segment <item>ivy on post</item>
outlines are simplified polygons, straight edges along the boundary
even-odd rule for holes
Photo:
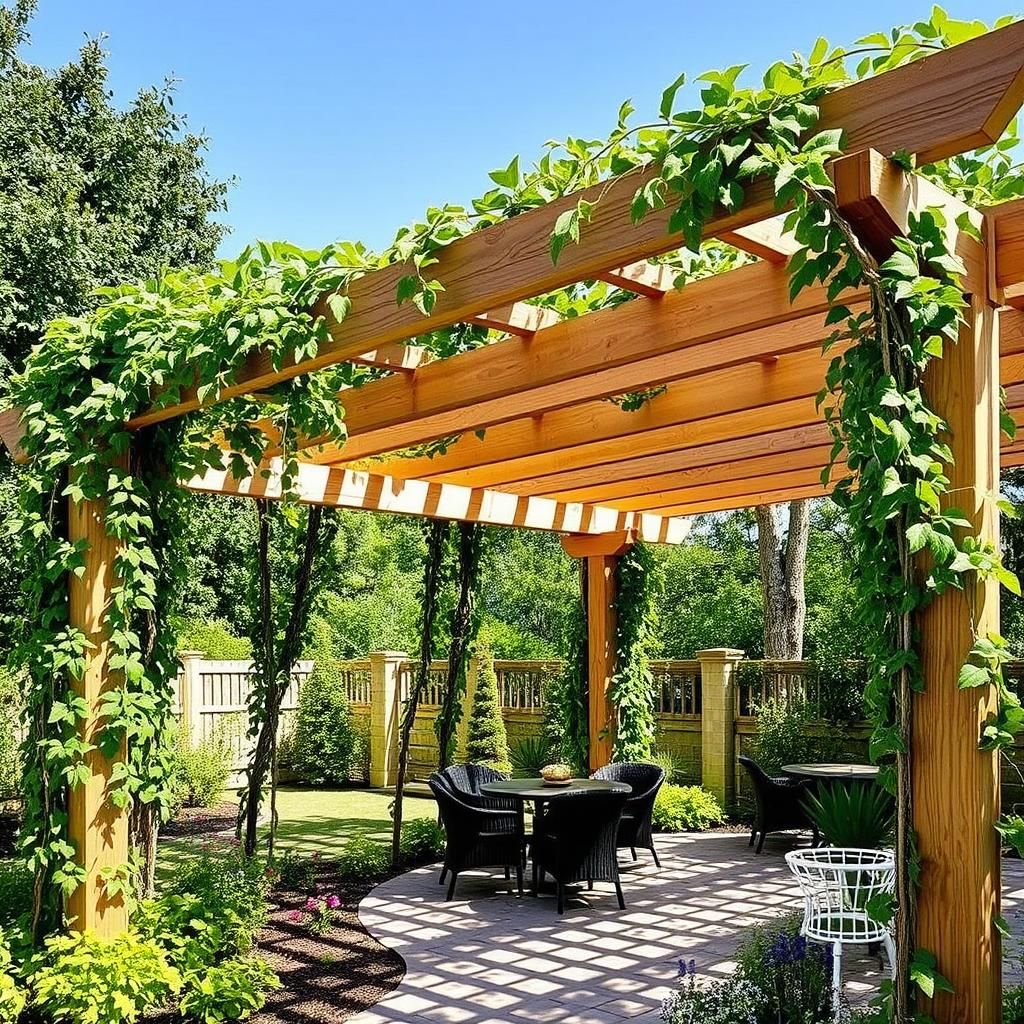
[[[563,549],[572,557],[586,560],[586,593],[588,652],[587,656],[588,672],[589,769],[593,771],[612,761],[615,740],[616,712],[610,691],[617,667],[615,642],[616,630],[616,602],[615,589],[618,558],[636,542],[635,531],[625,530],[611,533],[588,536],[567,536],[562,538]]]

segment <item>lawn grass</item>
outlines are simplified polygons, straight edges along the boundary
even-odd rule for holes
[[[358,836],[389,843],[391,835],[391,820],[389,809],[394,794],[385,791],[360,789],[314,789],[282,786],[277,793],[278,826],[276,847],[279,854],[291,850],[306,856],[318,852],[325,858],[336,857],[349,839]],[[227,852],[229,845],[196,838],[175,838],[160,841],[156,866],[158,882],[172,877],[184,861],[204,848],[215,853],[221,846]],[[403,819],[437,817],[434,800],[406,795]],[[235,800],[235,793],[227,793],[225,799]]]

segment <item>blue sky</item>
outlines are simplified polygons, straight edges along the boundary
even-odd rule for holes
[[[756,72],[796,48],[806,52],[819,34],[838,44],[926,15],[932,5],[916,0],[859,0],[855,3],[760,2],[637,4],[613,0],[525,0],[517,4],[439,0],[415,3],[398,0],[248,0],[178,0],[173,4],[136,0],[41,0],[26,57],[44,65],[62,63],[85,38],[105,32],[115,101],[125,104],[140,87],[178,77],[176,108],[210,138],[209,167],[219,177],[236,177],[225,219],[232,230],[221,249],[229,256],[255,237],[287,239],[308,247],[347,237],[378,247],[431,203],[465,201],[487,188],[486,174],[518,153],[531,160],[550,137],[606,135],[621,101],[630,96],[641,113],[655,109],[662,88],[678,75],[747,62]],[[1014,9],[1013,3],[971,0],[946,5],[952,16],[992,19]]]

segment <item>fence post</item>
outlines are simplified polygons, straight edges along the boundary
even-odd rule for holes
[[[179,713],[179,727],[190,745],[195,745],[203,740],[202,729],[202,702],[201,663],[205,657],[202,651],[187,650],[177,652],[182,666],[178,695]]]
[[[395,784],[397,775],[398,732],[401,708],[400,679],[400,664],[408,659],[407,653],[390,651],[369,653],[371,677],[370,686],[370,725],[369,729],[370,749],[369,782],[372,787],[388,787]]]
[[[716,796],[724,808],[729,809],[735,804],[735,708],[736,668],[744,655],[744,651],[728,648],[715,648],[695,652],[701,667],[702,710],[702,784]]]
[[[456,760],[463,763],[467,762],[468,724],[476,693],[480,660],[477,655],[472,655],[466,659],[466,685],[461,716],[457,725],[456,736]]]

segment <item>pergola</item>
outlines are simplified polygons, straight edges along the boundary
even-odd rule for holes
[[[445,285],[429,316],[394,299],[403,264],[378,270],[350,283],[350,314],[339,324],[323,298],[316,307],[330,325],[331,340],[313,357],[275,371],[268,359],[254,358],[238,369],[221,398],[263,390],[287,378],[348,360],[388,368],[388,376],[341,394],[349,435],[343,443],[312,437],[302,456],[298,487],[301,502],[534,528],[564,533],[567,552],[588,562],[590,747],[595,764],[610,758],[608,683],[614,672],[614,560],[636,539],[670,543],[684,540],[691,515],[825,495],[820,479],[833,440],[816,401],[830,357],[820,352],[830,303],[823,287],[806,289],[791,303],[786,262],[796,245],[782,230],[769,182],[755,182],[741,211],[714,217],[705,232],[757,257],[751,264],[673,290],[670,272],[650,259],[681,247],[662,210],[633,225],[629,205],[648,172],[640,170],[592,187],[593,219],[553,266],[547,243],[557,216],[577,203],[578,193],[462,238],[441,249],[432,274]],[[888,160],[888,154],[908,150],[922,165],[996,141],[1024,100],[1024,24],[1019,23],[823,97],[818,128],[844,128],[846,154],[832,166],[838,203],[869,249],[884,257],[914,211],[940,205],[947,213],[949,241],[968,269],[964,281],[970,304],[959,342],[929,369],[929,400],[951,426],[952,488],[980,534],[996,540],[999,468],[1024,464],[1024,442],[999,442],[998,391],[1002,385],[1014,420],[1024,425],[1024,200],[976,211]],[[952,591],[936,600],[918,622],[926,688],[916,699],[913,753],[915,822],[922,865],[918,944],[933,951],[956,992],[937,996],[931,1011],[939,1021],[995,1021],[999,1005],[999,847],[993,827],[999,808],[998,756],[977,750],[980,725],[996,704],[991,691],[957,689],[957,674],[972,643],[968,607],[961,594]],[[93,751],[89,784],[71,790],[72,835],[89,878],[69,902],[81,925],[111,933],[125,926],[124,907],[103,897],[99,873],[126,860],[127,820],[107,799],[112,764]],[[101,502],[71,505],[71,535],[90,540],[86,573],[71,582],[71,618],[95,643],[81,687],[92,704],[118,680],[107,668],[101,618],[109,596],[113,543],[103,532]],[[563,321],[529,300],[555,289],[596,278],[636,294],[621,305]],[[508,337],[445,360],[427,361],[416,336],[462,322],[486,325]],[[184,483],[197,492],[278,498],[282,482],[271,442],[263,472],[238,481],[224,469]],[[130,420],[135,429],[195,410],[199,400],[187,396]],[[998,595],[992,583],[977,585],[982,629],[998,629]],[[664,386],[665,390],[631,413],[606,400],[614,395]],[[401,450],[452,435],[462,436],[441,454],[411,458]],[[9,447],[18,445],[16,414],[2,426]],[[982,233],[982,241],[956,225],[964,213]],[[867,293],[839,297],[851,309],[867,302]]]

